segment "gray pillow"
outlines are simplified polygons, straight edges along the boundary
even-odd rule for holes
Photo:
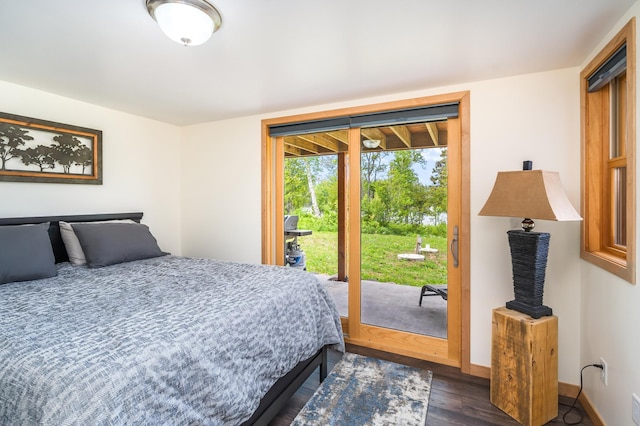
[[[35,225],[0,226],[0,284],[9,282],[33,280],[52,277],[57,275],[57,270],[55,264],[55,258],[48,233],[49,223],[43,223]]]
[[[59,221],[59,227],[62,239],[70,262],[75,265],[85,265],[87,262],[79,241],[72,228],[70,223],[63,221]],[[100,221],[92,222],[77,222],[78,224],[91,223],[119,222],[136,223],[132,220],[127,220]]]
[[[87,261],[87,267],[94,268],[137,260],[162,256],[168,254],[161,251],[156,240],[150,232],[147,226],[136,223],[117,223],[110,222],[102,223],[71,224],[74,231],[79,241]]]

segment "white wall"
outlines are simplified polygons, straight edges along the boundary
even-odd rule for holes
[[[509,251],[506,233],[510,225],[510,220],[476,216],[492,187],[497,170],[521,170],[523,160],[533,160],[535,168],[559,171],[566,189],[575,206],[579,206],[579,70],[575,68],[374,98],[242,118],[187,127],[184,132],[183,178],[183,247],[185,255],[260,262],[260,244],[261,144],[260,119],[466,90],[471,93],[471,326],[471,362],[489,367],[491,338],[491,310],[502,305],[513,297]],[[538,229],[552,233],[545,302],[552,307],[560,322],[560,381],[579,384],[580,333],[579,223],[538,222]]]
[[[581,365],[597,363],[601,357],[608,363],[608,387],[599,381],[599,370],[592,368],[585,370],[585,391],[607,423],[611,425],[633,425],[631,414],[631,397],[633,392],[640,396],[640,310],[640,284],[633,285],[586,262],[581,263],[582,290],[581,317],[582,327],[581,350]],[[626,15],[584,62],[584,67],[631,18],[640,16],[640,3],[636,2]],[[637,248],[640,243],[640,234],[636,236],[636,266],[640,265],[640,252]],[[637,186],[640,182],[640,165],[636,159],[636,197],[638,197]],[[636,93],[636,114],[640,113],[640,109],[637,103],[640,98]],[[640,223],[636,221],[636,230],[640,230]],[[636,116],[636,124],[640,122],[640,116]],[[640,219],[638,208],[635,219]],[[636,45],[640,47],[640,41],[636,39]],[[640,52],[636,52],[636,57],[640,59]],[[637,147],[637,141],[629,141]]]
[[[471,183],[472,267],[471,271],[472,319],[472,363],[490,366],[491,309],[513,298],[510,257],[506,232],[512,225],[512,220],[505,218],[478,217],[477,213],[484,204],[494,183],[496,171],[521,169],[523,160],[532,160],[535,169],[558,171],[565,189],[574,206],[579,210],[579,89],[577,68],[471,84]],[[579,222],[559,222],[537,221],[536,231],[549,232],[551,237],[545,289],[544,303],[552,308],[559,321],[559,380],[566,383],[578,383],[580,314],[579,257]]]
[[[250,117],[192,126],[184,128],[183,165],[183,191],[182,195],[183,215],[183,252],[185,256],[205,257],[253,263],[261,263],[261,176],[260,117]]]
[[[75,214],[127,212],[144,211],[143,223],[149,225],[163,250],[181,254],[181,207],[180,203],[181,179],[181,135],[180,128],[32,89],[0,81],[0,111],[35,118],[84,127],[103,130],[103,185],[0,182],[0,217],[14,217]]]

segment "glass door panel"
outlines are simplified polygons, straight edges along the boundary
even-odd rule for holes
[[[284,148],[284,194],[283,198],[285,221],[284,231],[285,237],[284,264],[290,267],[302,268],[314,274],[327,288],[335,301],[341,316],[348,317],[348,288],[346,270],[345,200],[344,187],[345,183],[344,160],[348,146],[346,129],[319,133],[285,136],[283,140]]]
[[[447,232],[447,122],[443,121],[361,129],[360,173],[361,177],[360,229],[361,233],[360,315],[362,324],[446,339],[448,322],[447,301],[448,297]]]

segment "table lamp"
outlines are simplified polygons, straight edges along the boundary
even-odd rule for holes
[[[523,171],[498,172],[494,187],[479,216],[523,217],[522,226],[523,230],[511,230],[507,232],[511,255],[515,299],[506,303],[506,307],[529,315],[534,319],[552,315],[552,309],[542,304],[550,233],[532,232],[535,225],[532,219],[560,221],[578,221],[582,219],[568,199],[561,185],[558,173],[532,169],[532,161],[523,161]]]

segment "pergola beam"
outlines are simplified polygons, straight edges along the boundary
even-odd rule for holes
[[[439,146],[439,140],[438,131],[436,123],[432,122],[428,122],[430,123],[425,123],[425,125],[432,140],[435,146]]]
[[[335,139],[340,142],[346,145],[348,145],[348,131],[346,130],[338,130],[334,131],[326,132],[325,134],[330,137]]]
[[[287,145],[303,149],[303,150],[318,154],[320,151],[317,145],[306,140],[302,139],[298,136],[291,136],[289,137],[285,137],[284,140],[285,145]]]
[[[389,129],[405,144],[407,148],[411,148],[412,144],[411,143],[411,133],[409,129],[405,126],[390,126]]]
[[[302,155],[302,151],[298,148],[290,145],[284,144],[284,149],[285,155],[290,154],[288,155],[295,156],[300,156]]]
[[[299,138],[323,147],[335,153],[336,152],[341,151],[337,141],[334,139],[329,137],[324,134],[310,134],[308,135],[299,135],[298,138]]]

